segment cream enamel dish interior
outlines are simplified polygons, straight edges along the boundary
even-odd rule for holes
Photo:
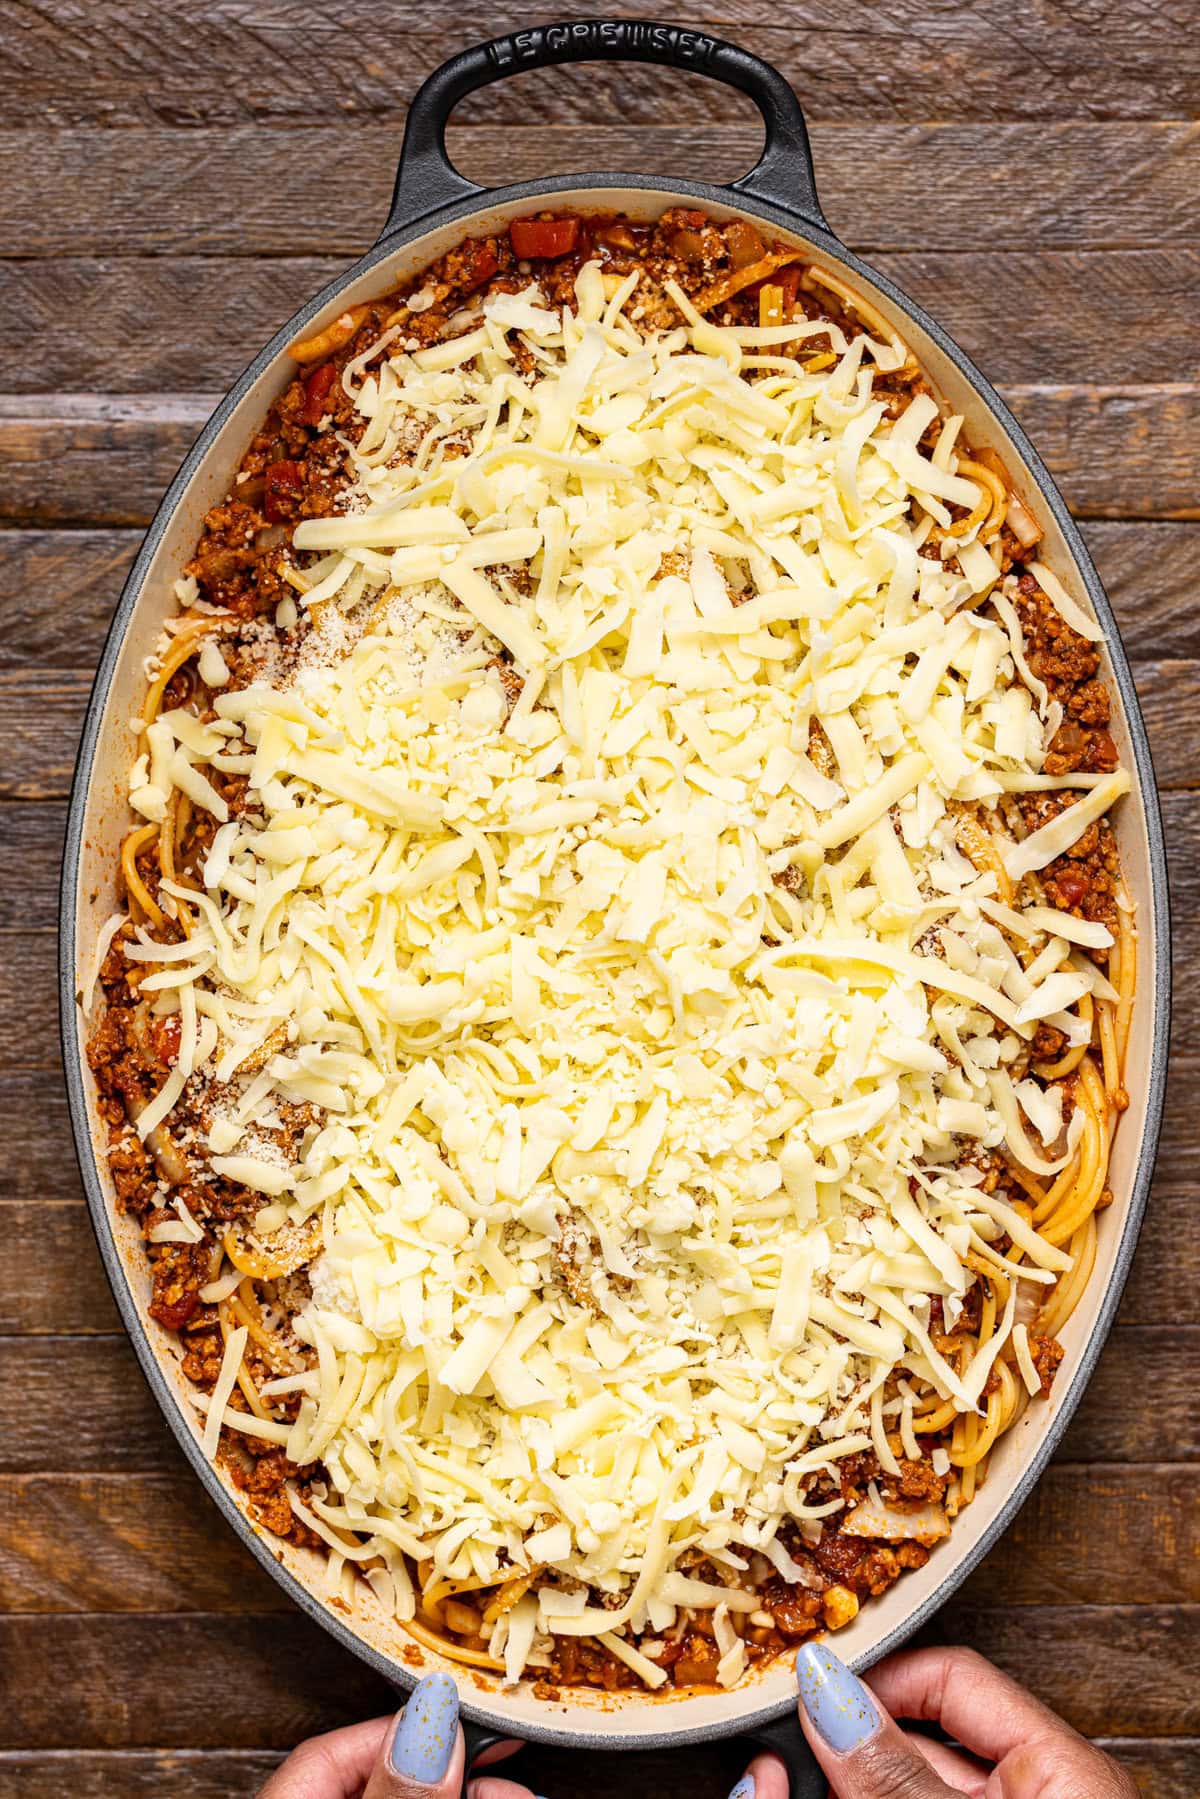
[[[139,1230],[113,1210],[75,996],[90,970],[98,930],[115,905],[118,841],[128,826],[124,781],[135,750],[127,722],[139,704],[143,662],[173,604],[170,591],[198,536],[202,515],[226,490],[251,434],[291,373],[283,345],[298,333],[293,321],[225,417],[214,421],[166,502],[127,591],[97,682],[80,760],[63,893],[64,1040],[76,1131],[99,1236],[132,1337],[173,1428],[211,1491],[222,1479],[200,1458],[198,1413],[184,1400],[175,1342],[148,1318],[149,1279]],[[1139,940],[1137,997],[1126,1075],[1131,1104],[1117,1132],[1111,1173],[1116,1202],[1100,1220],[1097,1264],[1084,1297],[1062,1334],[1067,1354],[1049,1404],[1032,1406],[993,1452],[987,1483],[922,1570],[908,1573],[836,1638],[839,1652],[861,1668],[903,1639],[942,1601],[1011,1519],[1081,1393],[1123,1285],[1150,1174],[1162,1097],[1167,1002],[1165,881],[1152,770],[1120,645],[1105,670],[1115,704],[1114,733],[1135,785],[1115,815],[1122,859],[1137,909]],[[875,285],[826,233],[802,229],[778,204],[743,203],[727,189],[618,186],[611,176],[592,186],[554,187],[544,183],[444,209],[435,227],[411,229],[402,247],[378,250],[303,323],[306,334],[334,318],[349,302],[373,295],[416,273],[464,237],[492,231],[529,210],[619,210],[646,220],[675,204],[702,205],[719,217],[748,216],[852,282],[894,323],[951,409],[965,413],[970,440],[996,449],[1046,533],[1043,557],[1075,595],[1099,604],[1102,625],[1110,625],[1091,567],[1078,561],[1067,516],[1042,470],[936,331],[917,322],[888,287]],[[791,1708],[795,1691],[789,1658],[727,1691],[675,1698],[577,1689],[555,1704],[536,1699],[527,1683],[506,1692],[493,1677],[453,1666],[468,1709],[479,1720],[519,1735],[626,1746],[731,1734]],[[238,1498],[229,1486],[216,1496],[272,1572],[290,1574],[289,1590],[335,1634],[400,1685],[438,1664],[415,1644],[361,1583],[354,1615],[328,1609],[323,1596],[324,1558],[279,1545],[237,1512]]]

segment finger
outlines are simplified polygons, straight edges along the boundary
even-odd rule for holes
[[[1078,1745],[1070,1745],[1065,1753],[1060,1753],[1043,1743],[1041,1747],[1022,1747],[1012,1751],[992,1774],[987,1799],[1138,1799],[1141,1789],[1130,1773],[1082,1738]]]
[[[258,1799],[350,1799],[360,1793],[393,1724],[392,1718],[382,1717],[302,1741],[260,1789]]]
[[[824,1643],[805,1644],[796,1657],[801,1725],[837,1799],[962,1799],[963,1789],[948,1785],[854,1675]]]
[[[448,1674],[436,1672],[418,1682],[390,1732],[384,1737],[362,1799],[457,1799],[462,1783],[465,1764],[464,1740],[458,1722],[459,1701],[457,1685]]]
[[[470,1783],[467,1790],[467,1799],[537,1799],[530,1789],[513,1781],[496,1777],[485,1777]]]
[[[754,1758],[744,1773],[731,1790],[729,1799],[789,1799],[788,1777],[782,1761],[772,1754],[763,1754]]]
[[[1083,1741],[1065,1722],[976,1652],[962,1648],[932,1648],[898,1653],[873,1668],[868,1681],[873,1692],[892,1715],[915,1720],[934,1720],[972,1752],[997,1763],[1014,1747],[1052,1737],[1062,1743]]]
[[[971,1799],[984,1799],[990,1770],[982,1763],[958,1749],[929,1738],[918,1732],[904,1731],[905,1737],[952,1790],[964,1793]]]

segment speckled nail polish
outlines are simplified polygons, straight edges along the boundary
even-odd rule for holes
[[[752,1775],[746,1773],[737,1781],[731,1790],[728,1799],[754,1799],[755,1789],[755,1782]]]
[[[871,1738],[881,1726],[881,1717],[866,1688],[840,1659],[822,1642],[803,1645],[796,1655],[796,1675],[801,1703],[807,1715],[827,1745],[837,1754],[849,1753]]]
[[[459,1707],[458,1689],[450,1675],[439,1672],[423,1678],[415,1688],[396,1726],[389,1757],[394,1772],[420,1784],[435,1785],[443,1778],[449,1765],[455,1744]]]

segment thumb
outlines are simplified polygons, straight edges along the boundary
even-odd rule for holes
[[[962,1790],[946,1784],[847,1666],[822,1641],[804,1645],[796,1655],[801,1725],[837,1799],[963,1799]]]
[[[458,1721],[459,1699],[457,1685],[447,1673],[437,1672],[424,1677],[416,1686],[392,1728],[385,1734],[361,1799],[457,1799],[463,1784],[465,1757],[463,1737]]]

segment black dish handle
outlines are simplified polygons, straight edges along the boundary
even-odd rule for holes
[[[392,204],[380,241],[444,205],[479,196],[488,192],[459,173],[447,158],[445,127],[455,106],[470,93],[515,73],[559,63],[626,61],[657,64],[705,75],[747,94],[759,109],[766,131],[765,147],[757,164],[725,191],[780,206],[827,230],[818,200],[808,135],[802,110],[788,82],[776,68],[740,47],[697,30],[652,21],[596,18],[535,27],[470,47],[442,64],[421,86],[410,105]]]
[[[807,1745],[794,1711],[744,1733],[744,1740],[777,1755],[783,1761],[788,1777],[790,1799],[824,1799],[827,1787],[824,1775]],[[480,1754],[497,1743],[510,1739],[505,1734],[463,1718],[462,1722],[466,1751],[466,1780],[470,1779],[473,1767]],[[520,1772],[510,1773],[511,1764],[507,1761],[497,1765],[495,1772],[503,1777],[520,1779]],[[631,1769],[630,1786],[634,1799],[642,1799]]]

